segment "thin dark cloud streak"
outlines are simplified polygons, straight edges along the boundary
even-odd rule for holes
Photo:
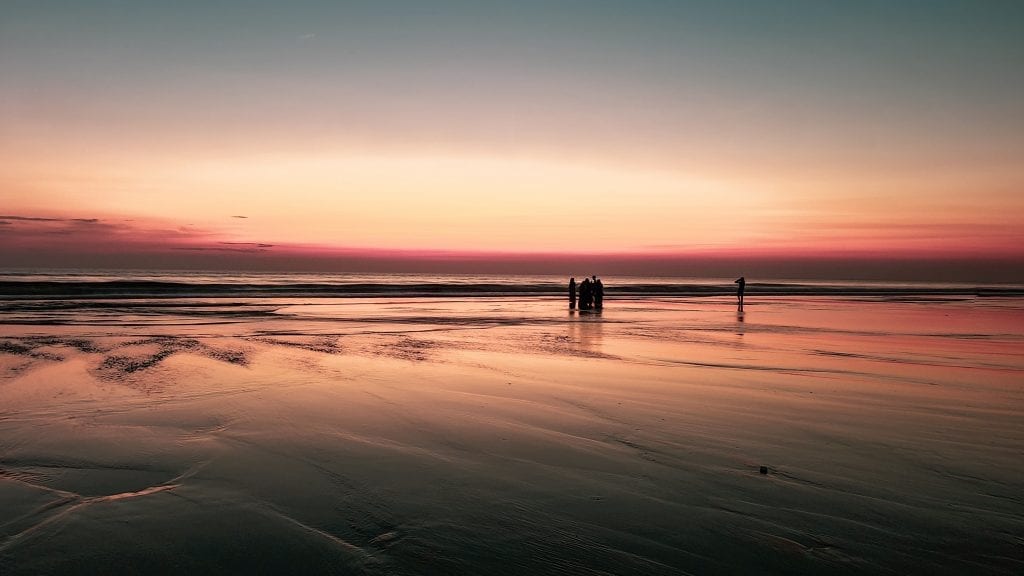
[[[244,246],[248,246],[256,248],[271,248],[275,246],[274,244],[251,242],[229,241],[220,241],[219,244],[227,245]]]
[[[264,251],[257,248],[242,248],[220,247],[190,246],[186,246],[184,247],[172,247],[171,250],[201,252],[225,252],[248,253],[256,253]]]
[[[148,225],[125,221],[114,221],[81,217],[70,218],[17,215],[0,216],[6,222],[0,241],[0,247],[8,251],[34,251],[42,253],[64,252],[78,254],[132,252],[143,251],[156,252],[177,246],[216,242],[221,237],[216,232],[190,228],[173,228],[157,221]]]
[[[251,242],[229,241],[219,241],[217,246],[185,246],[173,247],[174,250],[201,252],[226,252],[249,253],[261,253],[275,247],[274,244]]]
[[[12,215],[0,215],[0,219],[9,221],[30,222],[56,222],[67,221],[70,219],[61,218],[35,217]]]
[[[10,224],[10,221],[23,222],[68,222],[91,223],[99,223],[99,218],[65,218],[43,217],[30,216],[8,215],[0,215],[0,220],[8,221],[4,223]]]

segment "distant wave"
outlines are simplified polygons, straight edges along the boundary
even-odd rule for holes
[[[101,281],[14,281],[0,281],[0,298],[64,298],[68,299],[115,298],[262,297],[362,297],[529,296],[563,296],[568,288],[564,284],[511,281],[507,283],[421,282],[370,283],[364,282],[314,283],[268,283],[260,284],[123,280]],[[748,283],[746,289],[748,295],[796,296],[800,295],[897,297],[904,296],[964,296],[995,297],[1024,296],[1024,287],[947,285],[815,284],[789,283]],[[702,283],[643,283],[629,282],[618,285],[610,281],[604,285],[608,297],[676,296],[680,297],[719,296],[735,294],[735,287]]]

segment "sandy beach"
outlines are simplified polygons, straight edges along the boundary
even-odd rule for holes
[[[807,296],[757,298],[738,317],[732,298],[636,298],[609,302],[602,314],[570,313],[558,298],[233,298],[7,302],[0,320],[0,573],[7,575],[72,573],[591,574],[1020,574],[1024,568],[1024,305],[1020,298],[839,298]]]
[[[1024,575],[1024,0],[761,2],[706,0],[476,2],[472,1],[14,1],[0,3],[0,576],[325,575],[358,576],[959,576]]]

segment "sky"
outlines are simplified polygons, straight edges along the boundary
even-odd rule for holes
[[[769,275],[879,278],[919,275],[946,280],[1024,281],[1024,79],[1024,3],[1017,1],[702,2],[678,0],[500,2],[478,1],[26,1],[0,0],[0,267],[116,267],[553,272],[579,260],[630,273],[696,275],[742,269]]]

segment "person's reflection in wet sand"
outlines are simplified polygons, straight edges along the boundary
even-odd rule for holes
[[[581,315],[577,320],[569,322],[569,339],[576,346],[579,353],[586,355],[598,355],[602,353],[603,323],[599,317],[585,315]]]

